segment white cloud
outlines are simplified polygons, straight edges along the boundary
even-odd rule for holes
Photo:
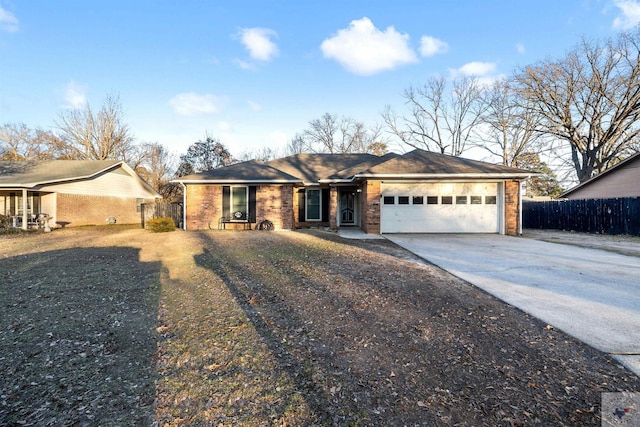
[[[459,68],[460,69],[455,70],[456,74],[461,74],[467,76],[474,76],[478,77],[487,75],[493,73],[496,69],[496,63],[474,61],[466,64]]]
[[[517,43],[516,45],[516,49],[519,54],[524,54],[526,51],[524,44],[520,43]]]
[[[497,67],[495,63],[475,61],[468,63],[457,69],[449,69],[450,77],[454,79],[460,76],[471,77],[475,78],[478,83],[482,86],[489,86],[498,80],[504,77],[503,75],[495,74]]]
[[[71,81],[65,85],[64,92],[65,108],[74,109],[81,108],[85,106],[87,102],[86,93],[88,89],[88,85],[80,84],[74,81]]]
[[[270,39],[273,37],[277,37],[277,33],[271,29],[261,28],[246,28],[239,31],[240,40],[248,51],[251,58],[260,61],[269,61],[279,54],[278,46]]]
[[[176,114],[183,116],[192,116],[204,114],[211,114],[220,111],[224,100],[221,98],[211,94],[199,94],[191,92],[178,94],[169,101],[169,105],[173,108]]]
[[[420,51],[421,55],[425,57],[429,57],[437,54],[444,53],[448,51],[448,44],[445,42],[436,38],[429,36],[422,36],[420,44]]]
[[[261,111],[263,106],[258,103],[251,100],[248,101],[249,108],[253,111]]]
[[[7,32],[15,32],[19,31],[19,22],[16,16],[12,13],[0,7],[0,28]]]
[[[623,16],[616,17],[613,23],[613,28],[624,30],[630,29],[636,26],[640,21],[640,5],[637,1],[631,0],[619,0],[615,1],[615,5],[621,10]]]
[[[416,53],[408,46],[409,36],[398,32],[391,26],[384,31],[377,29],[368,17],[363,17],[362,19],[352,21],[348,28],[339,30],[334,36],[323,41],[321,45],[321,49],[325,57],[334,59],[350,72],[360,75],[371,75],[385,70],[389,70],[404,64],[417,62]]]

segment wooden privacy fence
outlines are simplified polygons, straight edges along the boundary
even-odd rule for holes
[[[172,218],[177,228],[182,228],[183,214],[182,205],[179,203],[157,202],[155,203],[146,203],[141,205],[141,222],[142,228],[145,228],[146,221],[156,218],[163,218],[168,217]]]
[[[610,199],[595,199],[534,202],[523,201],[523,224],[524,228],[541,229],[555,229],[580,232],[607,234],[615,234],[640,235],[640,198],[614,198]]]

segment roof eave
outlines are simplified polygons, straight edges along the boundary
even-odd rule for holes
[[[233,179],[195,179],[185,180],[175,179],[171,181],[172,183],[193,184],[244,184],[242,183],[251,184],[298,184],[303,182],[299,180],[267,180],[263,179],[259,180]]]
[[[418,174],[355,174],[352,180],[359,178],[394,179],[475,179],[525,179],[539,174],[531,173],[458,173],[454,174],[442,173],[430,174],[420,173]]]

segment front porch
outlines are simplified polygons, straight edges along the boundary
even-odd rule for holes
[[[0,213],[2,225],[9,228],[20,228],[25,230],[33,228],[48,228],[50,215],[42,210],[43,200],[43,196],[42,192],[30,191],[26,189],[0,189]]]

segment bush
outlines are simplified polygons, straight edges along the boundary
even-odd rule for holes
[[[175,231],[176,227],[174,222],[172,218],[166,217],[161,218],[155,218],[147,221],[147,229],[153,232],[164,232]]]

